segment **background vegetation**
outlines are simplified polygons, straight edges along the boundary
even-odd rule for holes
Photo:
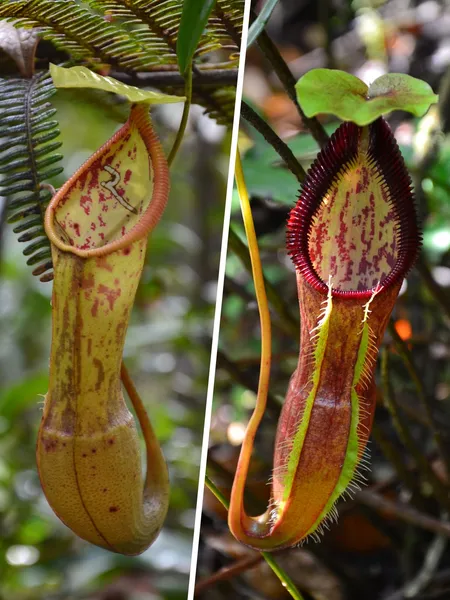
[[[405,284],[383,344],[377,375],[379,394],[374,431],[370,443],[372,468],[367,487],[339,507],[340,520],[321,541],[275,555],[277,562],[285,568],[307,600],[361,600],[442,599],[450,597],[449,507],[450,401],[450,201],[448,179],[450,157],[448,80],[450,63],[448,30],[442,25],[450,20],[447,4],[436,2],[301,1],[280,0],[269,22],[265,33],[248,49],[241,126],[241,143],[245,153],[243,164],[257,230],[273,320],[273,353],[271,387],[267,414],[258,435],[252,473],[247,488],[249,514],[259,514],[267,505],[275,428],[287,384],[297,362],[299,322],[294,269],[285,249],[285,219],[298,194],[299,182],[294,173],[296,160],[307,169],[324,138],[322,124],[329,134],[338,124],[331,120],[304,122],[291,86],[304,73],[314,67],[339,67],[369,82],[385,72],[404,72],[427,81],[441,96],[441,103],[420,120],[395,112],[389,119],[413,178],[424,234],[422,257]],[[209,455],[209,475],[228,497],[242,437],[254,404],[259,369],[260,329],[237,198],[229,245]],[[226,513],[206,489],[196,596],[210,600],[290,597],[260,555],[235,542],[226,527]],[[253,19],[264,4],[256,3]]]

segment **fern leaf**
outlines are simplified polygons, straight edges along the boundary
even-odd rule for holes
[[[61,172],[63,168],[57,165],[63,155],[54,152],[62,145],[56,139],[59,135],[58,122],[52,118],[56,111],[48,101],[55,91],[49,73],[40,73],[29,79],[10,79],[0,80],[0,137],[2,141],[0,152],[0,195],[6,198],[7,206],[8,222],[17,224],[13,229],[20,242],[29,242],[23,253],[28,257],[27,264],[34,266],[33,274],[40,275],[41,282],[52,280],[50,244],[43,226],[45,209],[51,196],[49,191],[41,187],[42,183]]]
[[[161,64],[176,66],[176,35],[181,13],[178,0],[164,0],[156,2],[141,2],[134,0],[88,0],[90,6],[110,15],[114,20],[118,19],[123,21],[124,26],[131,29],[136,39],[148,48],[152,48],[155,54],[159,54],[161,58]],[[158,4],[159,6],[152,9],[153,4]]]
[[[177,65],[176,52],[176,43],[182,9],[182,0],[87,0],[91,6],[100,10],[116,19],[123,19],[130,26],[139,26],[134,32],[134,36],[147,47],[154,48],[158,45],[158,51],[163,53],[165,64]],[[244,6],[244,0],[224,0],[218,1],[195,53],[196,59],[213,51],[228,50],[230,55],[229,67],[236,66],[236,59],[239,48]]]
[[[66,51],[75,59],[79,61],[86,60],[95,61],[122,67],[131,67],[143,69],[163,63],[162,59],[156,56],[133,36],[123,27],[114,23],[109,23],[101,16],[80,5],[74,0],[11,0],[0,7],[0,19],[10,18],[15,20],[15,27],[38,27],[42,36],[49,40],[58,48]]]
[[[0,18],[14,19],[17,27],[38,27],[41,35],[53,43],[56,47],[69,53],[75,61],[110,65],[119,70],[148,71],[177,70],[176,41],[182,9],[182,0],[87,0],[82,6],[75,0],[9,0],[0,4]],[[200,41],[196,54],[197,65],[205,60],[205,55],[218,50],[222,52],[220,68],[236,67],[237,62],[244,7],[244,0],[217,0],[206,30]],[[235,91],[232,87],[212,90],[206,86],[196,90],[196,98],[218,122],[231,124],[234,107]],[[224,50],[228,54],[224,63],[223,58]]]
[[[142,70],[153,70],[158,67],[176,67],[176,40],[181,14],[182,0],[87,0],[89,7],[81,5],[75,0],[10,0],[0,7],[0,19],[11,18],[18,27],[38,27],[42,36],[51,41],[58,48],[66,51],[76,60],[96,61],[125,69]],[[238,21],[242,19],[244,1],[240,0],[222,0],[201,39],[196,53],[197,57],[214,51],[226,49],[232,55],[228,66],[236,66],[236,54],[240,48],[230,38],[230,29],[236,34],[239,28]]]
[[[235,43],[235,52],[239,51],[242,34],[244,5],[245,3],[240,0],[216,0],[216,4],[213,13],[213,21],[211,25],[215,27],[215,35],[222,41],[230,38]]]
[[[229,126],[233,123],[234,112],[236,96],[236,91],[234,87],[229,86],[217,88],[213,88],[206,86],[196,87],[193,94],[193,102],[206,107],[205,112],[219,123],[224,125]]]

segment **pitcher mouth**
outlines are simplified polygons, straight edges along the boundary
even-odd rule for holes
[[[168,166],[161,146],[151,126],[147,104],[137,104],[132,107],[129,120],[92,156],[87,160],[53,197],[47,208],[45,218],[45,228],[50,241],[61,250],[85,258],[93,256],[104,256],[122,248],[126,248],[135,241],[146,236],[159,220],[165,207],[169,189]]]
[[[350,122],[343,123],[330,139],[327,145],[320,153],[309,171],[296,206],[291,210],[287,228],[287,248],[297,270],[312,287],[326,295],[331,280],[332,296],[370,298],[376,289],[378,293],[402,279],[413,265],[421,243],[410,178],[394,137],[386,121],[380,118],[367,127],[360,127]]]

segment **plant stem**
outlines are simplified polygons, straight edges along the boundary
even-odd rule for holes
[[[307,118],[298,102],[295,87],[296,81],[289,68],[280,53],[278,49],[266,32],[262,31],[258,38],[258,44],[261,50],[271,64],[280,81],[285,89],[289,97],[295,105],[304,125],[308,128],[321,148],[328,142],[328,135],[323,127],[316,118]]]
[[[430,517],[411,507],[406,504],[392,501],[381,495],[371,490],[362,490],[357,493],[355,498],[358,502],[367,506],[379,512],[396,516],[400,520],[414,525],[420,528],[450,537],[450,523]]]
[[[293,581],[274,559],[272,555],[266,552],[262,552],[262,554],[267,563],[278,578],[283,586],[290,594],[295,600],[304,600],[303,597],[297,589]]]
[[[306,173],[287,144],[281,140],[277,134],[273,130],[245,101],[242,101],[241,108],[241,116],[257,130],[262,134],[264,138],[276,151],[285,163],[288,168],[296,177],[301,184],[306,178]]]
[[[229,508],[229,502],[228,500],[217,487],[209,477],[206,473],[205,478],[205,484],[208,488],[214,495],[221,504],[228,510]]]
[[[381,373],[384,401],[385,405],[389,412],[394,426],[401,441],[411,454],[418,468],[422,475],[431,487],[436,498],[444,509],[450,510],[450,500],[447,488],[436,475],[430,463],[426,457],[418,447],[402,417],[398,409],[389,379],[388,372],[388,352],[384,351],[381,357]],[[411,491],[415,490],[412,487]]]
[[[210,576],[199,581],[195,586],[194,597],[203,592],[217,582],[230,579],[254,567],[263,560],[263,556],[260,554],[256,554],[236,561],[230,565],[222,568]]]
[[[265,411],[270,377],[271,355],[271,326],[269,309],[256,234],[253,221],[248,193],[245,182],[239,151],[237,149],[236,156],[235,178],[241,205],[242,214],[249,248],[255,292],[260,316],[261,334],[261,361],[256,404],[255,409],[248,425],[242,446],[238,466],[242,479],[239,493],[235,492],[236,480],[233,489],[233,500],[235,504],[234,509],[243,505],[243,494],[248,466],[252,452],[254,436]],[[286,589],[295,600],[304,600],[292,581],[280,566],[276,564],[272,556],[265,552],[261,552],[263,557]],[[231,505],[206,475],[205,483],[228,511]]]
[[[291,578],[287,574],[275,561],[272,555],[266,552],[261,552],[261,554],[278,578],[283,586],[290,594],[294,600],[304,600],[303,596],[300,594]],[[205,475],[205,484],[214,495],[228,511],[229,508],[229,502],[222,493],[207,475]]]
[[[185,92],[186,100],[184,105],[183,112],[179,128],[173,145],[168,157],[168,163],[169,167],[171,166],[180,146],[182,139],[183,139],[187,124],[192,100],[192,63],[186,73]]]

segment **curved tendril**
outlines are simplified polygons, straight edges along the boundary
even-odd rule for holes
[[[249,249],[261,328],[261,362],[256,405],[245,434],[231,494],[228,523],[231,531],[239,540],[250,545],[254,545],[254,537],[267,534],[269,530],[270,512],[268,511],[259,517],[250,517],[245,513],[244,502],[244,491],[256,433],[265,411],[270,378],[271,356],[271,321],[257,241],[248,194],[245,182],[239,151],[237,151],[235,176]]]

